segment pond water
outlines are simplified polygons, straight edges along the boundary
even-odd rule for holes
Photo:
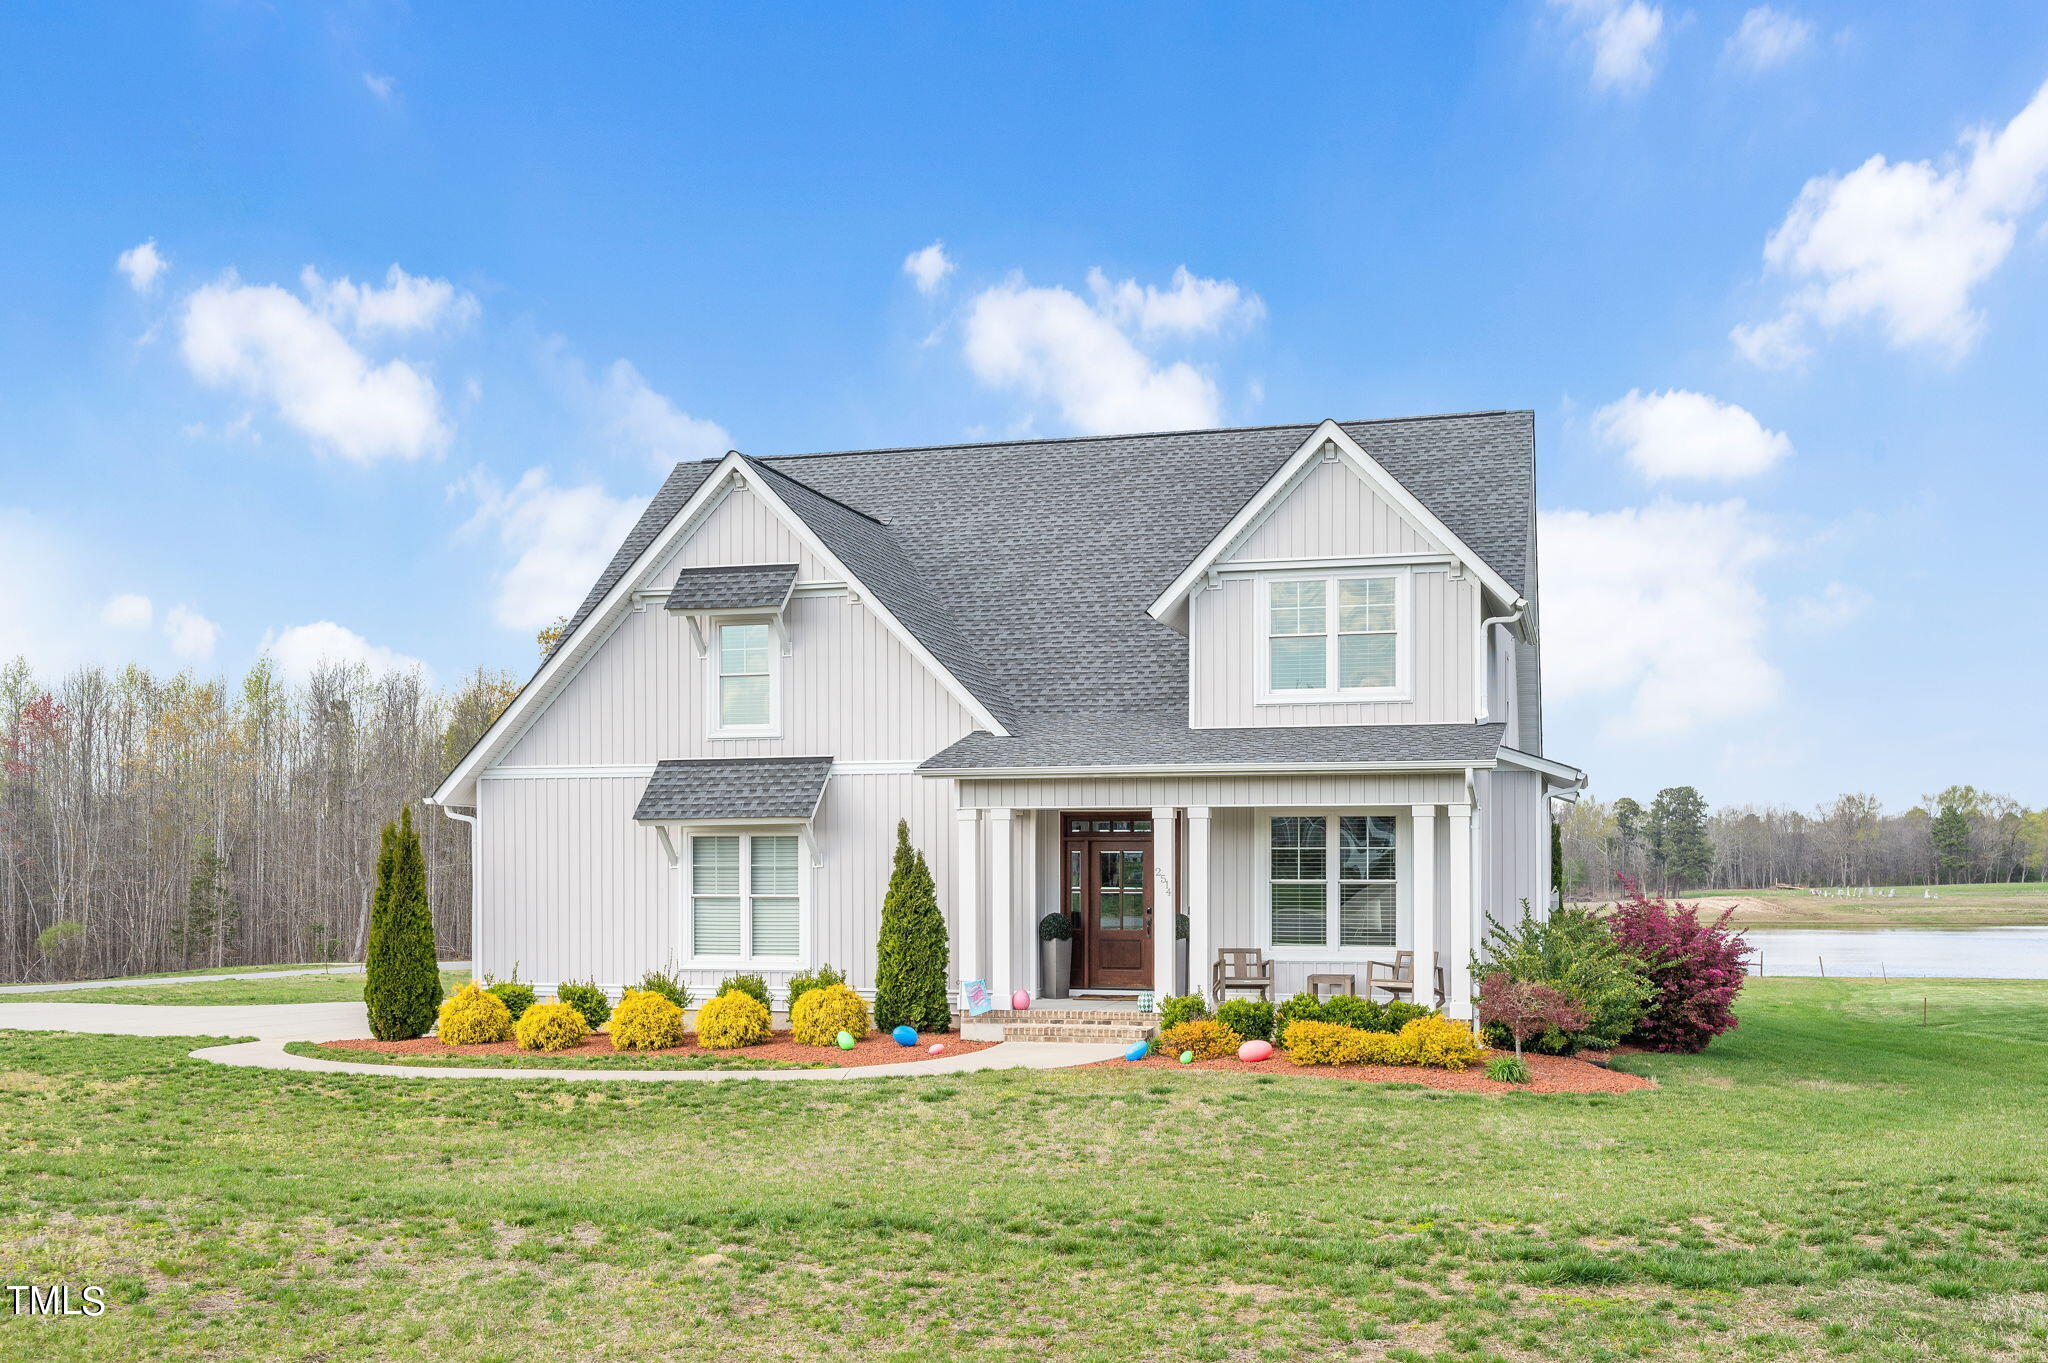
[[[1751,972],[1772,976],[1788,975],[1858,977],[1930,977],[2048,979],[2048,925],[1941,929],[1877,928],[1755,928],[1742,930],[1751,947]]]

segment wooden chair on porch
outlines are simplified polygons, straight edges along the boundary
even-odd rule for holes
[[[1397,997],[1406,996],[1415,1002],[1415,953],[1411,950],[1400,950],[1395,953],[1395,961],[1391,966],[1384,962],[1369,962],[1366,983],[1368,998],[1375,988]],[[1434,1006],[1441,1006],[1444,1001],[1444,976],[1440,957],[1432,953],[1432,970],[1435,1000]]]
[[[1258,996],[1270,1001],[1274,979],[1273,964],[1264,957],[1262,950],[1255,948],[1221,948],[1212,969],[1212,996],[1217,1003],[1227,1001],[1231,989],[1257,990]]]

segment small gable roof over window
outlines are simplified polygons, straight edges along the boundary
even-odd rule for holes
[[[781,611],[791,594],[799,568],[796,563],[729,567],[684,568],[680,573],[665,602],[667,610],[685,612],[751,610]]]
[[[641,822],[808,821],[816,811],[833,763],[830,757],[665,760],[658,763],[633,816]]]

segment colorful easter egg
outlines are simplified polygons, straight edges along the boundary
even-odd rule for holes
[[[937,1055],[941,1053],[944,1049],[943,1043],[933,1043],[928,1049],[928,1054]]]
[[[891,1035],[893,1040],[902,1047],[914,1047],[918,1040],[916,1031],[908,1025],[899,1025],[892,1030]]]
[[[849,1032],[842,1030],[837,1035],[837,1043],[842,1050],[852,1050],[856,1044],[856,1040]]]
[[[1027,991],[1019,990],[1014,992],[1011,998],[1011,1008],[1015,1011],[1025,1011],[1029,1009],[1031,1002],[1031,996]]]
[[[1147,1041],[1141,1041],[1132,1046],[1124,1055],[1125,1060],[1133,1062],[1143,1060],[1149,1052],[1151,1044]]]
[[[1270,1058],[1273,1054],[1273,1048],[1269,1041],[1258,1039],[1252,1039],[1244,1042],[1237,1051],[1238,1060],[1249,1062],[1259,1062]]]
[[[1179,1057],[1179,1062],[1184,1065],[1193,1063],[1195,1058],[1192,1051],[1183,1051]]]

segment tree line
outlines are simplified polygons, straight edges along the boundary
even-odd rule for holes
[[[1618,893],[1624,876],[1665,893],[1712,888],[1757,888],[1780,884],[1841,887],[1888,886],[2041,880],[2048,871],[2048,809],[2030,809],[2012,798],[1963,785],[1949,787],[1902,811],[1888,814],[1874,795],[1846,793],[1808,813],[1782,806],[1748,804],[1711,810],[1693,786],[1666,787],[1647,808],[1628,796],[1605,802],[1588,796],[1569,808],[1560,824],[1565,894],[1601,898]]]
[[[416,672],[373,674],[361,666],[325,665],[295,684],[262,659],[240,681],[87,666],[48,684],[21,658],[0,669],[0,979],[79,978],[219,965],[364,958],[374,869],[383,827],[433,789],[518,689],[509,675],[479,669],[452,689],[435,689]],[[457,957],[469,951],[469,828],[435,813],[418,821],[440,952]]]

